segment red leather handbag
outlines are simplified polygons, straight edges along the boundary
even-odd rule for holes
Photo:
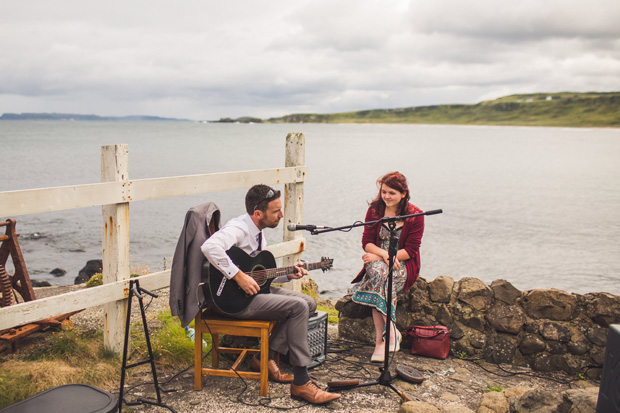
[[[434,326],[418,326],[412,325],[405,330],[405,334],[413,338],[411,352],[411,354],[440,359],[446,359],[449,354],[450,349],[449,332],[448,328],[440,325]]]

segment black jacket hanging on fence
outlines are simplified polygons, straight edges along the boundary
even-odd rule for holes
[[[169,303],[172,315],[179,318],[183,327],[187,326],[195,317],[199,310],[199,306],[204,303],[204,296],[198,286],[201,280],[202,263],[206,260],[200,248],[206,239],[214,232],[220,228],[220,211],[215,203],[209,202],[189,209],[185,218],[185,222],[176,247],[171,268],[170,291]]]

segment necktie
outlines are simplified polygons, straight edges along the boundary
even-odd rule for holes
[[[258,234],[257,238],[258,246],[257,251],[261,251],[262,249],[262,231]]]

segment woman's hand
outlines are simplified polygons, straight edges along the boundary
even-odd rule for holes
[[[396,256],[394,256],[394,261],[393,268],[394,270],[398,270],[400,267],[400,262]],[[382,257],[382,259],[388,267],[389,269],[389,252],[388,254],[386,250],[386,253],[384,257]]]
[[[389,266],[389,253],[384,250],[381,251],[385,254],[378,255],[373,253],[365,253],[362,257],[365,265],[371,262],[376,261],[382,260],[384,262]],[[393,269],[396,270],[400,269],[401,265],[397,257],[394,257],[394,262]]]
[[[300,262],[298,262],[295,266],[296,270],[297,268],[297,273],[292,274],[288,274],[287,277],[289,280],[298,279],[302,278],[304,275],[308,275],[308,272],[304,266],[304,263]]]
[[[382,257],[376,254],[372,253],[365,253],[362,257],[364,264],[367,264],[374,261],[383,260],[385,261],[386,260]]]

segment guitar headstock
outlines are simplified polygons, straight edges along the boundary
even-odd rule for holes
[[[333,259],[326,257],[322,257],[320,264],[320,269],[324,272],[332,268],[333,264]]]

